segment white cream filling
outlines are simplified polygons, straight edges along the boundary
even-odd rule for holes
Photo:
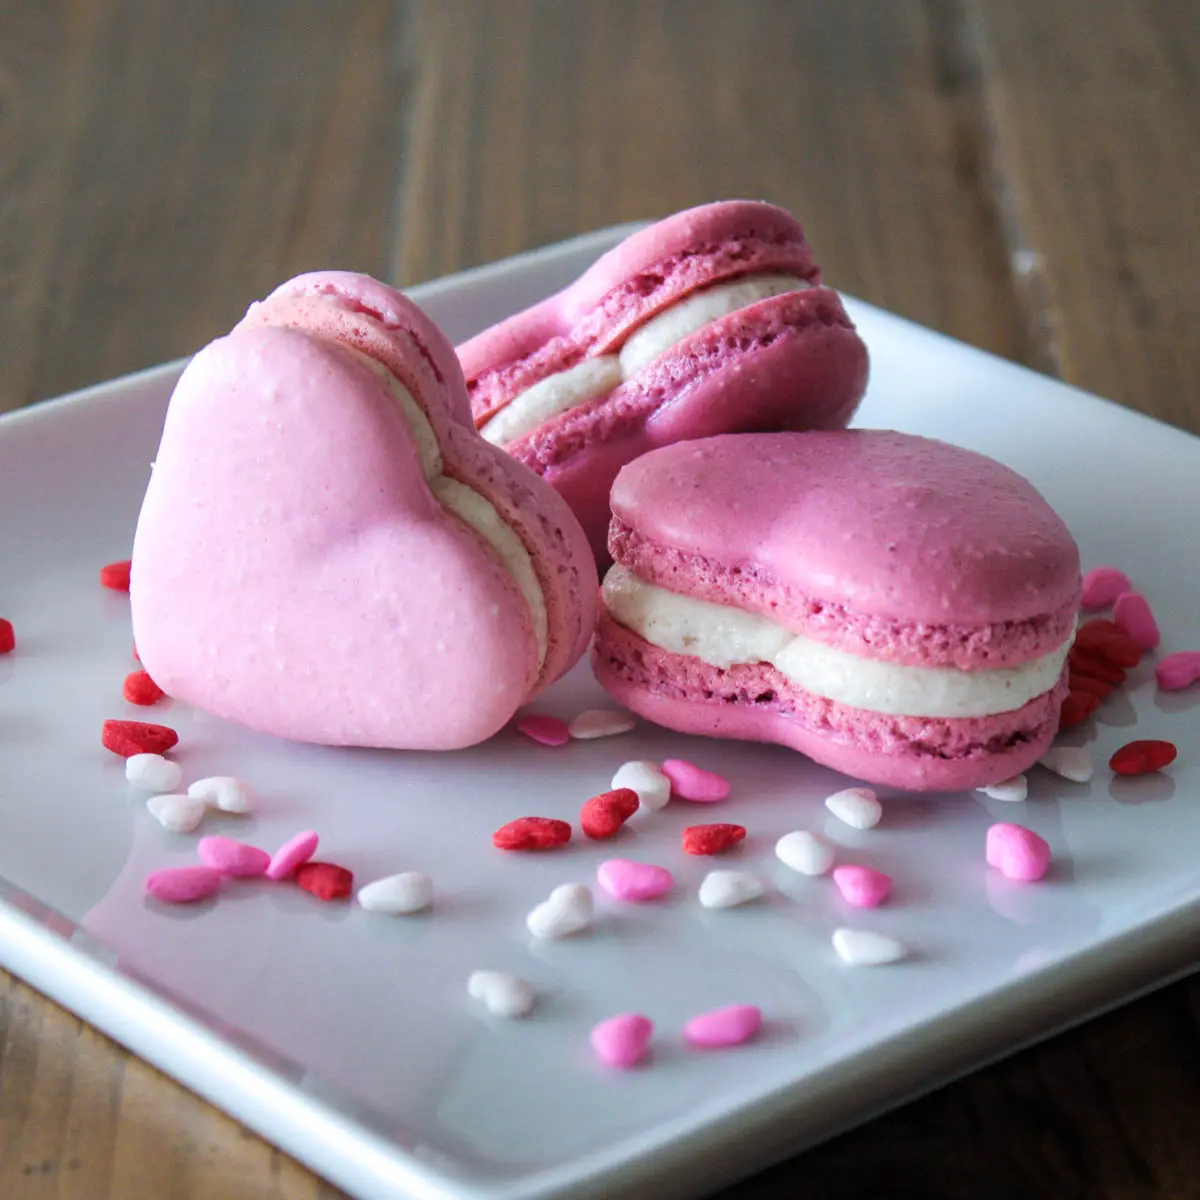
[[[399,407],[414,439],[428,485],[438,502],[482,536],[493,548],[529,606],[538,652],[539,670],[544,662],[548,644],[548,620],[545,599],[528,551],[515,531],[503,519],[491,502],[469,486],[442,474],[443,458],[436,435],[427,417],[406,387],[382,364],[361,352],[342,346],[382,380]]]
[[[806,280],[785,273],[748,275],[728,283],[717,284],[694,293],[656,314],[628,336],[618,353],[587,358],[567,370],[548,376],[514,398],[482,427],[481,435],[493,444],[502,444],[528,433],[551,418],[610,391],[684,339],[710,323],[761,300],[811,287]]]
[[[1014,711],[1056,685],[1071,642],[1044,656],[1018,666],[967,671],[952,667],[918,667],[887,662],[853,654],[793,632],[772,619],[733,607],[685,596],[646,582],[619,564],[610,569],[603,583],[603,601],[614,618],[649,642],[669,652],[694,656],[715,667],[725,669],[736,664],[768,663],[807,692],[854,707],[884,714],[938,718],[982,717]]]

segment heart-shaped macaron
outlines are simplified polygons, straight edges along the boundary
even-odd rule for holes
[[[173,397],[134,543],[131,596],[135,637],[144,666],[169,695],[265,732],[317,743],[448,750],[480,742],[506,724],[517,708],[576,662],[592,632],[597,578],[584,535],[561,498],[527,469],[476,434],[458,361],[439,329],[399,292],[364,276],[333,272],[298,277],[252,308],[233,332],[202,350],[185,370]]]
[[[567,289],[487,330],[459,347],[475,419],[485,436],[533,468],[566,497],[583,524],[598,557],[605,559],[609,488],[620,467],[656,446],[731,431],[834,428],[846,424],[866,388],[867,354],[835,291],[825,286],[799,222],[787,211],[766,203],[733,200],[685,210],[632,235],[598,261]]]

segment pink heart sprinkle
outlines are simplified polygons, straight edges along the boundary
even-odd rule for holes
[[[169,903],[191,903],[202,899],[216,892],[220,888],[222,877],[221,872],[209,866],[190,866],[162,869],[152,873],[145,879],[145,889],[148,894],[161,901]]]
[[[887,874],[869,867],[847,864],[836,868],[833,872],[833,881],[846,901],[853,906],[864,908],[877,907],[886,900],[892,889],[892,878]]]
[[[754,1005],[733,1005],[697,1016],[687,1022],[684,1028],[684,1038],[692,1045],[710,1048],[719,1048],[737,1045],[752,1039],[761,1030],[763,1021],[761,1010]]]
[[[1200,651],[1184,651],[1171,654],[1163,658],[1156,666],[1156,677],[1159,687],[1165,690],[1180,690],[1189,686],[1200,678]]]
[[[997,823],[988,829],[986,837],[986,862],[996,868],[1007,878],[1024,882],[1037,881],[1045,875],[1051,860],[1051,852],[1048,843],[1037,834],[1019,825],[1010,823]]]
[[[725,800],[730,792],[730,782],[721,776],[703,769],[685,760],[667,759],[661,763],[660,770],[670,780],[672,793],[675,797],[687,801],[707,803]]]
[[[590,1040],[596,1055],[608,1066],[624,1069],[632,1068],[644,1058],[654,1029],[652,1021],[640,1014],[630,1013],[615,1016],[599,1023],[591,1031]]]
[[[272,858],[265,850],[222,836],[207,836],[200,839],[197,847],[198,855],[202,863],[219,871],[226,876],[249,877],[265,874]]]
[[[300,832],[280,847],[270,859],[265,871],[266,877],[278,881],[289,879],[299,866],[311,859],[317,848],[319,839],[317,834],[312,830]]]
[[[553,716],[541,714],[530,714],[520,718],[516,724],[517,731],[539,744],[555,747],[563,745],[570,741],[569,727],[565,722]]]
[[[1089,611],[1095,611],[1109,607],[1122,594],[1132,589],[1131,582],[1125,573],[1112,566],[1099,566],[1090,571],[1084,576],[1081,603],[1082,608]]]
[[[1116,599],[1113,612],[1113,620],[1117,627],[1129,637],[1141,650],[1152,650],[1160,644],[1161,636],[1158,626],[1148,602],[1142,594],[1134,591],[1127,591]]]
[[[597,870],[597,878],[601,887],[614,898],[636,902],[654,899],[666,894],[674,886],[674,878],[671,872],[664,867],[622,859],[604,861]]]

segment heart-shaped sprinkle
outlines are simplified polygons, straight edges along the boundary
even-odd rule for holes
[[[905,945],[899,940],[873,931],[839,928],[833,933],[832,940],[835,951],[846,964],[858,966],[873,966],[889,964],[902,960],[908,954]]]
[[[180,765],[158,754],[146,753],[139,753],[126,758],[125,774],[128,782],[140,790],[159,793],[172,793],[182,781],[183,771]]]
[[[622,859],[613,859],[603,863],[598,867],[597,876],[599,884],[610,896],[623,901],[640,902],[658,898],[670,891],[674,884],[674,878],[671,872],[664,867]]]
[[[205,898],[215,893],[221,885],[222,878],[221,871],[205,866],[190,866],[163,869],[153,872],[145,879],[145,889],[148,894],[161,901],[169,903],[191,903]]]
[[[741,825],[725,823],[715,823],[688,827],[682,833],[682,844],[684,851],[689,854],[699,856],[707,856],[721,853],[745,839],[746,829]]]
[[[1118,687],[1125,682],[1127,675],[1124,669],[1112,663],[1106,657],[1077,646],[1072,646],[1068,656],[1071,677],[1088,676]]]
[[[164,754],[178,743],[178,735],[175,730],[167,726],[134,721],[118,720],[105,720],[102,727],[102,745],[113,753],[125,758],[142,753]]]
[[[1131,589],[1131,582],[1125,573],[1112,566],[1099,566],[1087,572],[1083,580],[1081,606],[1084,610],[1093,611],[1109,607],[1121,595]]]
[[[1148,774],[1167,766],[1177,758],[1177,747],[1169,741],[1148,739],[1131,741],[1120,748],[1110,757],[1109,766],[1118,775],[1134,776]]]
[[[516,724],[517,730],[528,738],[542,745],[553,747],[561,746],[569,742],[571,736],[568,725],[557,717],[541,714],[529,714],[520,718]]]
[[[1181,651],[1166,656],[1156,665],[1156,679],[1159,687],[1165,690],[1180,690],[1189,686],[1200,679],[1200,651]]]
[[[832,846],[817,836],[807,831],[798,830],[789,833],[780,838],[775,847],[776,856],[786,867],[808,876],[819,876],[829,872],[835,860],[835,852]]]
[[[608,1066],[626,1070],[636,1065],[644,1059],[654,1032],[653,1022],[641,1014],[630,1013],[617,1015],[599,1023],[591,1031],[590,1040],[597,1057]]]
[[[618,735],[628,732],[636,726],[636,718],[625,710],[588,710],[579,714],[569,725],[569,733],[572,738],[580,740],[590,740]]]
[[[536,851],[557,849],[569,843],[571,838],[571,826],[566,822],[555,819],[539,817],[524,817],[512,821],[494,832],[492,840],[497,849],[508,851]]]
[[[495,970],[477,970],[470,975],[467,984],[468,995],[482,1003],[491,1015],[509,1019],[524,1017],[531,1011],[536,1001],[536,991],[531,983],[511,973]]]
[[[581,807],[580,824],[585,836],[595,840],[605,840],[613,837],[639,808],[640,802],[638,795],[633,789],[625,787],[612,790],[591,798]]]
[[[1115,689],[1115,685],[1101,678],[1071,670],[1069,674],[1069,691],[1077,693],[1081,692],[1093,694],[1100,702],[1107,698]]]
[[[1147,651],[1155,649],[1161,643],[1161,636],[1158,625],[1146,597],[1135,591],[1127,591],[1116,598],[1113,613],[1113,620],[1118,629],[1130,638],[1140,650]]]
[[[264,874],[270,861],[270,854],[259,848],[224,836],[209,836],[200,839],[197,848],[198,856],[203,864],[217,869],[224,875],[236,877],[252,877]]]
[[[1023,882],[1037,881],[1045,875],[1052,859],[1049,844],[1037,834],[1021,826],[1010,823],[997,823],[988,828],[986,839],[986,862],[996,868],[1007,878]]]
[[[556,939],[565,937],[589,928],[592,923],[594,908],[594,900],[591,890],[585,884],[569,883],[555,887],[548,899],[533,909],[526,918],[526,925],[532,935],[540,939]]]
[[[348,898],[353,892],[353,875],[351,871],[339,865],[331,863],[309,861],[298,866],[294,873],[294,882],[301,888],[325,902]]]
[[[883,903],[889,897],[892,887],[892,878],[885,873],[866,866],[847,864],[833,869],[833,880],[846,902],[854,907],[873,908]]]
[[[642,809],[652,812],[660,811],[669,802],[671,794],[671,782],[654,762],[637,760],[624,763],[613,776],[611,785],[613,789],[629,788],[637,794]]]
[[[101,585],[107,589],[126,592],[130,590],[131,560],[124,560],[110,563],[102,567],[99,572],[99,580]]]
[[[882,815],[882,808],[873,790],[862,787],[853,787],[838,792],[826,798],[825,807],[837,818],[855,829],[864,830],[872,828],[879,823]]]
[[[763,1020],[761,1011],[757,1006],[737,1004],[729,1006],[691,1018],[684,1026],[684,1039],[694,1046],[708,1048],[723,1048],[741,1044],[755,1037],[761,1029]]]
[[[8,654],[15,648],[16,642],[14,628],[11,622],[5,618],[0,618],[0,655]]]
[[[731,790],[729,781],[721,776],[703,769],[685,760],[667,758],[661,765],[661,771],[670,781],[672,793],[675,797],[689,802],[707,803],[723,801],[727,798]]]
[[[433,899],[433,883],[428,875],[418,871],[407,871],[376,880],[360,889],[357,895],[358,902],[366,910],[395,915],[406,915],[420,912],[431,906]]]
[[[995,800],[1009,802],[1021,802],[1027,800],[1028,790],[1028,783],[1025,774],[1019,774],[1008,779],[992,784],[980,787],[976,790]]]
[[[1082,624],[1077,631],[1073,648],[1105,660],[1115,666],[1123,668],[1137,667],[1141,658],[1141,648],[1112,621],[1104,619],[1092,619]]]
[[[765,886],[762,880],[749,872],[733,870],[715,870],[707,874],[699,889],[699,902],[703,907],[711,909],[726,909],[754,901],[764,894]]]
[[[145,670],[137,670],[127,675],[123,684],[123,696],[129,702],[136,705],[146,707],[154,705],[164,697],[164,692],[153,680]]]
[[[299,866],[311,859],[317,849],[319,838],[316,832],[309,830],[300,832],[281,846],[271,858],[265,872],[268,878],[277,881],[285,880],[293,875]]]
[[[1085,746],[1051,746],[1039,760],[1040,765],[1060,776],[1074,782],[1085,783],[1091,780],[1093,773],[1093,765],[1091,753]]]
[[[201,824],[205,811],[204,803],[184,795],[174,794],[151,796],[147,801],[147,809],[164,828],[173,833],[191,833]]]
[[[1100,698],[1091,692],[1070,691],[1063,702],[1060,712],[1058,729],[1062,731],[1076,727],[1092,716],[1101,704]]]
[[[234,777],[218,776],[198,780],[188,787],[188,795],[201,799],[208,806],[227,813],[244,814],[251,810],[253,801],[251,791],[244,782]]]

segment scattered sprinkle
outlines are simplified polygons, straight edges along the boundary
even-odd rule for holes
[[[511,1019],[525,1017],[532,1009],[536,1001],[536,991],[531,983],[511,973],[494,970],[477,970],[468,977],[467,991],[472,998],[482,1003],[490,1015]]]
[[[1154,650],[1161,642],[1161,634],[1156,620],[1145,596],[1135,591],[1127,591],[1117,598],[1113,612],[1113,620],[1118,629],[1128,637],[1142,651]]]
[[[761,1030],[763,1021],[761,1010],[756,1006],[739,1004],[729,1006],[693,1017],[684,1025],[684,1038],[691,1045],[704,1048],[726,1048],[744,1043],[755,1037]]]
[[[617,1015],[599,1023],[591,1030],[590,1039],[595,1054],[607,1066],[619,1069],[628,1069],[634,1067],[644,1059],[654,1032],[653,1022],[643,1015],[635,1013]]]
[[[1070,693],[1088,693],[1093,695],[1101,702],[1109,696],[1115,689],[1115,684],[1099,677],[1070,670],[1068,679]]]
[[[429,909],[433,901],[433,883],[431,877],[419,871],[407,871],[376,880],[360,889],[357,896],[360,906],[367,910],[394,915],[408,915]]]
[[[986,862],[996,868],[1007,878],[1023,882],[1033,882],[1043,878],[1051,862],[1051,852],[1048,843],[1037,834],[1017,824],[997,823],[988,828],[986,839]]]
[[[253,877],[265,874],[270,862],[270,856],[264,849],[222,836],[207,836],[200,839],[197,845],[198,856],[203,864],[218,870],[224,875],[236,877]]]
[[[151,896],[166,903],[189,903],[198,901],[212,895],[220,888],[222,876],[219,870],[205,866],[188,866],[162,869],[151,873],[145,880],[145,891]]]
[[[99,579],[102,586],[111,590],[117,591],[128,592],[130,588],[131,560],[108,563],[100,569]]]
[[[1090,652],[1074,645],[1068,655],[1071,676],[1081,675],[1095,678],[1118,686],[1126,681],[1126,671],[1110,662],[1099,654]]]
[[[150,753],[136,753],[126,758],[125,775],[128,782],[140,790],[157,793],[169,793],[174,791],[182,781],[183,771],[179,764],[158,754]]]
[[[594,899],[590,888],[583,884],[569,883],[556,887],[551,893],[549,899],[535,907],[527,916],[526,923],[529,932],[536,938],[550,940],[566,937],[587,929],[593,923]]]
[[[789,833],[780,838],[775,847],[775,855],[787,867],[807,876],[820,876],[830,871],[835,860],[835,848],[816,835],[804,830],[798,830]]]
[[[1087,653],[1103,659],[1116,666],[1130,668],[1137,666],[1141,657],[1141,648],[1112,621],[1104,619],[1092,619],[1082,624],[1077,631],[1074,646]]]
[[[701,906],[710,909],[725,909],[751,902],[761,897],[765,891],[765,885],[760,878],[746,871],[728,870],[715,870],[708,873],[700,886],[698,896]]]
[[[597,870],[597,878],[600,885],[610,896],[623,901],[640,902],[658,898],[670,891],[674,884],[674,878],[671,872],[664,867],[622,859],[604,861]]]
[[[906,958],[907,950],[904,944],[896,939],[873,931],[839,928],[832,935],[832,944],[837,954],[847,965],[860,966],[874,966],[890,964]]]
[[[882,807],[872,789],[861,787],[853,787],[838,792],[826,798],[825,807],[837,818],[855,829],[864,830],[872,828],[878,824],[882,816]]]
[[[1060,731],[1076,727],[1092,716],[1099,707],[1101,702],[1099,697],[1089,692],[1072,691],[1068,693],[1061,707],[1058,727]]]
[[[568,725],[557,717],[541,714],[530,714],[520,718],[516,724],[517,730],[530,739],[545,746],[558,747],[570,742],[571,734]]]
[[[510,822],[494,832],[492,840],[497,849],[509,851],[532,851],[558,849],[571,841],[571,826],[565,821],[541,817],[523,817]]]
[[[147,801],[147,809],[164,828],[173,833],[190,833],[200,825],[206,809],[202,802],[185,795],[175,794],[151,796]]]
[[[297,868],[311,859],[315,852],[319,843],[319,837],[315,831],[308,830],[298,833],[282,845],[271,858],[265,872],[268,878],[279,881],[289,878],[296,872]]]
[[[1163,658],[1156,666],[1156,679],[1159,687],[1165,690],[1180,690],[1189,686],[1200,679],[1200,651],[1184,651],[1173,653]]]
[[[638,809],[640,801],[637,792],[627,786],[597,795],[585,802],[581,809],[580,822],[584,834],[594,840],[606,840],[614,836]]]
[[[1163,740],[1137,740],[1126,744],[1117,750],[1110,759],[1109,766],[1117,774],[1125,776],[1137,776],[1157,771],[1173,762],[1177,756],[1177,748],[1173,743]]]
[[[1051,746],[1039,761],[1040,765],[1060,776],[1073,782],[1085,783],[1091,780],[1093,773],[1092,757],[1087,747],[1065,746]]]
[[[882,904],[890,895],[892,888],[892,878],[884,872],[866,866],[847,864],[834,868],[833,881],[848,904],[862,908],[875,908]]]
[[[682,845],[685,852],[691,855],[704,856],[719,854],[745,839],[746,829],[741,825],[726,823],[717,823],[687,827],[682,833]]]
[[[682,800],[700,803],[722,802],[729,796],[731,788],[727,779],[685,760],[677,759],[667,759],[661,765],[661,770],[670,782],[672,794]]]
[[[298,866],[294,873],[294,882],[301,888],[325,902],[348,898],[353,892],[353,875],[351,871],[339,865],[326,862],[307,861]]]
[[[642,760],[625,762],[613,776],[611,787],[615,789],[628,788],[637,794],[641,807],[651,812],[660,811],[669,802],[671,794],[671,782],[656,763]]]
[[[238,778],[226,776],[204,777],[188,787],[188,795],[202,799],[207,806],[227,813],[240,814],[248,813],[252,806],[252,794],[248,786]]]
[[[104,747],[119,756],[127,758],[137,754],[147,753],[162,754],[176,745],[179,739],[176,731],[168,726],[125,720],[107,720],[103,723],[101,740]]]
[[[4,618],[0,618],[0,655],[8,654],[15,648],[16,642],[14,628],[10,620]]]
[[[150,706],[155,704],[163,698],[164,693],[145,670],[137,670],[126,676],[123,686],[123,696],[130,703],[141,706]]]
[[[1115,567],[1109,566],[1099,566],[1087,572],[1083,579],[1081,606],[1086,611],[1096,611],[1109,607],[1122,594],[1130,590],[1132,585],[1127,575]]]
[[[1008,779],[975,789],[994,800],[1009,802],[1021,802],[1027,800],[1028,790],[1028,783],[1025,774],[1019,774]]]
[[[580,740],[590,740],[618,735],[631,731],[636,725],[636,718],[625,710],[588,710],[579,714],[569,725],[569,733],[572,738]]]

